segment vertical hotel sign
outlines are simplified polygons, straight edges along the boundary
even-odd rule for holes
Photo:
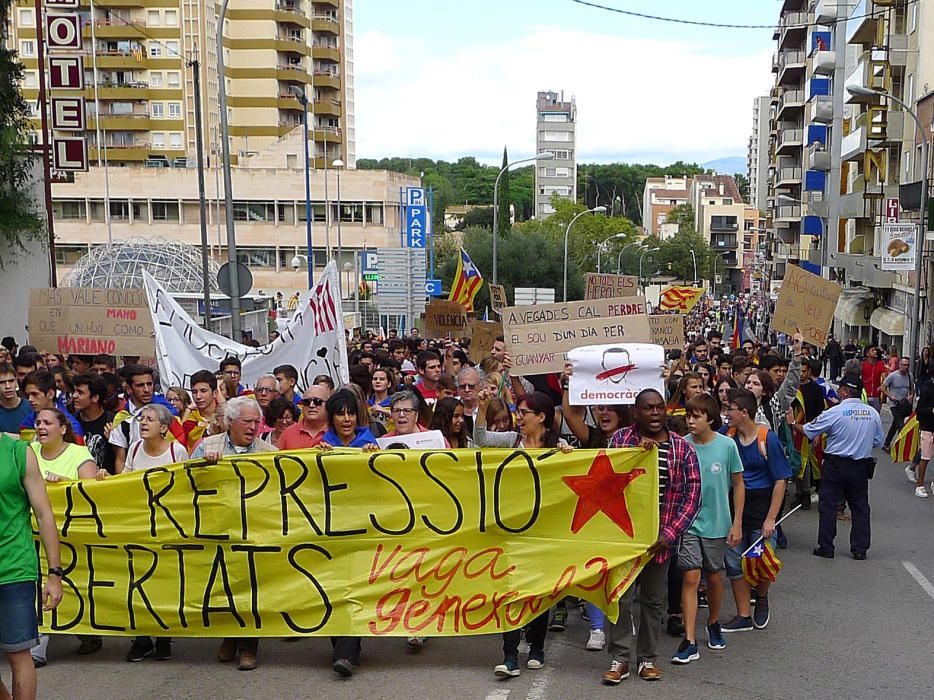
[[[50,99],[52,141],[52,169],[56,171],[88,171],[88,150],[86,136],[86,100],[82,93],[85,87],[83,57],[74,53],[82,51],[81,21],[78,14],[79,0],[46,0],[45,4],[47,8],[45,23],[48,58],[49,84],[52,92],[58,94]],[[62,91],[73,91],[73,95],[60,96]]]

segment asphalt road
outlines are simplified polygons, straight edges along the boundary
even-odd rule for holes
[[[867,561],[855,562],[848,553],[849,522],[840,522],[836,560],[819,559],[810,554],[816,540],[817,508],[795,514],[786,522],[790,548],[779,552],[785,566],[771,594],[772,620],[766,630],[727,636],[727,649],[716,653],[701,645],[701,660],[676,668],[668,660],[680,641],[663,635],[659,650],[663,680],[649,684],[634,676],[617,687],[603,687],[598,679],[609,663],[606,653],[584,651],[588,627],[573,611],[567,632],[549,635],[544,671],[523,671],[521,677],[502,682],[492,675],[493,666],[501,660],[499,636],[428,640],[422,652],[410,653],[402,639],[365,640],[363,662],[354,678],[341,681],[330,669],[330,644],[325,638],[290,642],[274,639],[261,641],[258,670],[244,673],[214,660],[217,640],[176,640],[171,661],[128,664],[123,660],[130,640],[107,638],[102,651],[90,657],[76,657],[74,636],[52,638],[48,667],[39,670],[40,697],[98,700],[113,698],[369,698],[491,698],[516,700],[554,698],[615,698],[636,693],[641,697],[664,698],[780,699],[791,698],[928,698],[934,695],[931,643],[934,612],[934,549],[931,545],[934,499],[916,499],[901,467],[882,457],[871,487],[873,542]],[[732,599],[725,604],[724,620],[733,615]]]

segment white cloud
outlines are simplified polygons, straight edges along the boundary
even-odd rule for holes
[[[535,92],[545,89],[564,90],[566,98],[575,94],[578,108],[578,162],[619,160],[668,162],[679,159],[702,161],[729,155],[744,155],[751,127],[753,98],[769,90],[769,50],[745,57],[708,55],[701,46],[670,40],[635,39],[542,26],[532,28],[509,43],[477,43],[452,47],[443,56],[422,44],[371,31],[355,38],[355,73],[357,152],[360,157],[421,156],[450,159],[469,154],[496,163],[505,143],[514,157],[534,151]]]

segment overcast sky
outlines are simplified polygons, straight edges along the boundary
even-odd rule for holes
[[[354,0],[357,157],[422,156],[451,160],[471,154],[487,162],[498,162],[505,144],[513,158],[531,154],[534,148],[536,91],[550,88],[576,97],[578,109],[578,162],[615,161],[668,163],[679,159],[700,162],[726,156],[744,156],[752,122],[753,97],[767,92],[773,80],[769,65],[774,48],[771,29],[727,29],[699,27],[628,17],[562,0]],[[604,5],[665,16],[737,24],[768,24],[777,22],[780,3],[775,0],[721,0],[702,4],[686,0],[601,0]]]

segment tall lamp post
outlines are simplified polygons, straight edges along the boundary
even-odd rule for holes
[[[660,249],[657,247],[653,248],[645,248],[642,253],[640,257],[639,270],[639,281],[644,293],[645,289],[645,285],[643,284],[642,275],[644,257],[648,253],[658,252]]]
[[[308,146],[309,132],[309,102],[304,87],[300,88],[294,85],[289,87],[303,107],[304,162],[305,176],[305,201],[306,223],[306,241],[308,265],[307,274],[307,280],[308,288],[311,289],[313,284],[313,242],[310,183],[309,144]]]
[[[602,252],[606,247],[610,240],[621,238],[625,238],[628,234],[620,232],[609,237],[598,244],[597,249],[597,272],[600,273],[601,271],[601,256]]]
[[[918,133],[922,138],[921,145],[922,150],[921,157],[923,168],[921,183],[921,194],[918,231],[916,235],[915,256],[915,272],[914,299],[911,320],[911,332],[903,349],[906,354],[913,358],[920,345],[919,341],[920,337],[922,308],[920,296],[924,249],[926,241],[926,229],[927,205],[929,194],[928,174],[929,170],[929,139],[925,129],[915,111],[903,101],[890,93],[857,85],[849,85],[845,88],[851,95],[858,96],[885,97],[900,105],[913,119]]]
[[[563,301],[567,302],[568,263],[569,253],[568,249],[569,245],[569,236],[571,229],[576,221],[582,216],[588,213],[601,213],[606,211],[606,206],[598,206],[579,213],[571,219],[566,228],[564,239],[564,255],[563,278]]]
[[[341,171],[344,166],[344,162],[339,158],[332,161],[332,167],[334,167],[337,173],[337,194],[337,257],[339,267],[342,254],[342,244],[341,221],[342,217],[341,206]],[[339,298],[343,299],[342,290],[342,285],[339,277]]]
[[[642,243],[638,241],[624,245],[618,256],[617,265],[617,275],[621,274],[621,264],[622,258],[625,252],[628,248],[632,246],[641,247]]]
[[[555,158],[555,154],[551,152],[541,152],[532,157],[518,160],[509,163],[500,170],[494,182],[493,203],[493,235],[492,264],[493,268],[492,275],[492,284],[497,284],[498,260],[498,212],[499,214],[498,189],[499,183],[502,176],[509,168],[515,165],[533,161],[546,160],[550,160]]]
[[[696,285],[698,281],[698,276],[696,256],[694,250],[690,249],[693,265],[694,276],[693,277],[693,284]]]

